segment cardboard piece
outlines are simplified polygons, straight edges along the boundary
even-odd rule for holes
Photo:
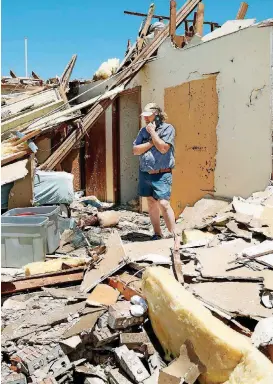
[[[168,367],[164,368],[160,371],[159,377],[158,384],[182,384],[184,383],[189,384],[193,384],[197,379],[201,373],[205,372],[205,368],[200,361],[194,351],[192,344],[188,340],[181,347],[180,352],[180,356],[171,363]]]
[[[108,306],[116,303],[117,300],[119,295],[119,291],[105,284],[98,284],[89,296],[87,297],[87,301],[86,301],[88,305],[104,305]]]

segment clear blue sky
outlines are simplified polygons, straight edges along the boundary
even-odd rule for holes
[[[142,18],[122,14],[124,10],[136,11],[146,13],[152,0],[127,1],[122,0],[2,0],[2,75],[9,75],[9,70],[13,69],[18,76],[24,76],[24,36],[28,37],[28,48],[29,73],[32,69],[43,78],[53,77],[61,74],[68,61],[74,53],[79,55],[71,78],[91,78],[101,63],[109,58],[123,58],[128,38],[135,41]],[[240,0],[204,0],[205,6],[205,20],[223,23],[229,19],[234,19],[240,4]],[[248,0],[249,8],[247,18],[255,18],[259,21],[267,18],[272,17],[272,0]],[[169,15],[169,0],[155,0],[156,14]],[[177,0],[177,8],[181,7],[185,1]]]

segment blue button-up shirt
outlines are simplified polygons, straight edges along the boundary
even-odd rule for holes
[[[174,152],[174,148],[175,130],[173,126],[166,123],[162,123],[156,130],[157,133],[162,140],[166,143],[170,144],[170,147],[167,153],[163,154],[154,146],[149,150],[140,156],[140,170],[143,172],[148,172],[154,170],[158,170],[162,169],[173,168],[175,164]],[[138,145],[151,141],[151,135],[147,132],[146,127],[143,127],[140,131],[133,145]]]

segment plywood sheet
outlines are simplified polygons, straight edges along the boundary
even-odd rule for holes
[[[175,139],[176,150],[175,154],[176,160],[176,165],[173,174],[173,187],[171,199],[171,203],[177,218],[187,204],[193,205],[198,200],[208,193],[213,193],[214,189],[214,181],[215,159],[217,144],[216,128],[218,120],[218,100],[216,88],[216,74],[202,79],[188,82],[175,87],[166,88],[164,98],[165,106],[165,110],[169,118],[168,121],[176,128],[176,141]]]

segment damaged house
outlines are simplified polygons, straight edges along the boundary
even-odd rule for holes
[[[102,64],[91,80],[70,79],[78,56],[74,54],[60,77],[43,80],[34,71],[29,78],[20,78],[12,70],[9,77],[2,77],[1,225],[2,365],[2,382],[9,384],[104,384],[183,384],[271,384],[273,380],[273,276],[272,97],[273,19],[260,22],[246,18],[248,5],[242,2],[234,19],[221,24],[206,19],[205,1],[189,0],[180,8],[171,0],[169,16],[156,15],[153,3],[146,13],[124,11],[129,15],[143,18],[136,41],[128,43],[123,60],[111,59]],[[164,240],[151,241],[151,224],[147,214],[146,200],[137,198],[139,159],[132,154],[132,144],[142,125],[140,114],[147,103],[158,103],[168,115],[168,120],[176,129],[176,166],[173,172],[171,204],[175,212],[177,229],[182,240],[178,247],[163,225]]]

